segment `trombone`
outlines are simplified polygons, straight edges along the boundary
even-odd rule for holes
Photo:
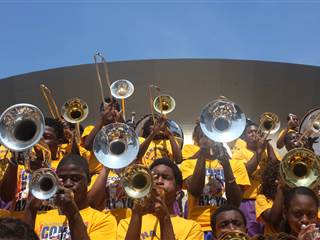
[[[56,103],[52,95],[51,91],[45,84],[41,84],[40,86],[40,90],[43,96],[44,97],[50,112],[53,118],[60,120],[62,123],[62,119]]]
[[[256,139],[259,140],[263,141],[271,134],[273,134],[277,132],[280,128],[280,122],[279,118],[275,113],[269,112],[264,112],[260,117],[260,123],[256,133]]]
[[[104,105],[108,104],[105,101],[103,89],[102,79],[100,73],[99,67],[98,58],[100,58],[100,60],[103,65],[104,73],[107,84],[110,90],[110,98],[112,102],[113,97],[117,99],[121,99],[122,111],[123,117],[125,121],[125,99],[129,97],[133,94],[134,90],[134,86],[129,80],[125,79],[116,80],[116,81],[111,84],[109,76],[109,72],[108,68],[107,63],[104,57],[101,52],[96,52],[94,55],[94,59],[96,70],[97,77],[100,89],[101,98]]]

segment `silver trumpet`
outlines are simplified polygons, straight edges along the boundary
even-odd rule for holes
[[[124,99],[130,97],[134,92],[134,85],[128,80],[124,79],[120,79],[115,81],[111,84],[110,89],[112,96],[118,99]]]
[[[41,168],[33,172],[32,177],[30,184],[30,190],[33,196],[41,200],[48,200],[54,196],[57,192],[59,188],[59,179],[55,172],[52,169],[48,168]]]

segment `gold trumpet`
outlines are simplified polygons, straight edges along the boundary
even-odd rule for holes
[[[160,95],[156,97],[153,102],[153,107],[155,111],[161,114],[165,114],[164,115],[171,113],[174,110],[176,105],[175,101],[173,97],[169,95]]]
[[[283,181],[290,187],[304,186],[312,189],[318,185],[319,183],[320,168],[319,159],[315,153],[310,150],[303,148],[296,148],[289,151],[283,158],[280,164],[280,175]]]
[[[273,134],[277,132],[280,128],[280,122],[279,118],[275,113],[269,112],[264,112],[260,117],[260,123],[256,134],[256,138],[262,141],[266,139],[270,134]]]
[[[154,183],[153,182],[153,177],[151,172],[146,166],[137,164],[136,164],[129,166],[126,170],[122,179],[124,190],[128,196],[134,199],[141,200],[149,196]]]

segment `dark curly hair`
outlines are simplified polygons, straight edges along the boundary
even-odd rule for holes
[[[259,192],[264,195],[269,199],[274,200],[275,195],[277,188],[276,180],[278,180],[280,175],[280,162],[277,160],[269,160],[262,171],[261,178],[261,184]]]
[[[13,240],[19,240],[23,239],[28,240],[38,240],[39,238],[31,227],[22,221],[18,219],[10,218],[0,218],[0,239]]]
[[[64,128],[62,123],[57,119],[52,118],[48,117],[46,117],[45,120],[45,125],[51,127],[55,130],[58,139],[62,139],[64,138],[64,134],[63,130]]]

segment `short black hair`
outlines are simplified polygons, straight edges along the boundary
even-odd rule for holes
[[[216,233],[216,229],[217,219],[220,214],[227,211],[234,211],[238,212],[241,216],[246,227],[247,224],[245,216],[243,212],[238,208],[233,205],[227,204],[224,205],[220,206],[211,216],[211,227],[214,234]]]
[[[180,170],[178,166],[171,160],[167,158],[161,158],[153,161],[149,168],[151,170],[157,166],[160,165],[165,165],[172,169],[172,170],[174,174],[176,184],[178,187],[182,187],[183,180],[181,171]]]
[[[111,103],[111,98],[109,97],[105,97],[104,100],[106,102],[101,102],[99,110],[101,112],[105,111],[104,110],[104,103]],[[115,98],[112,98],[112,101],[113,105],[117,111],[120,111],[120,106],[118,102]]]
[[[79,166],[84,172],[87,177],[88,183],[90,182],[90,178],[88,160],[83,157],[77,154],[69,154],[65,156],[64,156],[59,163],[57,167],[57,171],[62,167],[69,164],[73,164]]]
[[[58,139],[60,139],[64,138],[64,131],[63,133],[64,128],[62,123],[58,120],[53,118],[47,117],[45,119],[45,125],[53,128],[55,131],[57,135]]]
[[[0,240],[19,240],[23,239],[28,240],[37,240],[39,239],[35,232],[34,231],[30,226],[19,219],[9,218],[0,218]]]

